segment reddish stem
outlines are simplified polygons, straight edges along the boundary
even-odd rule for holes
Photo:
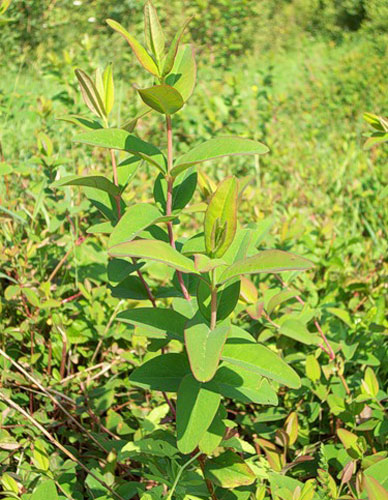
[[[167,186],[166,213],[167,216],[171,216],[172,212],[173,185],[174,181],[170,174],[173,166],[173,144],[172,123],[170,115],[166,115],[167,141],[167,163],[168,167]],[[190,300],[190,296],[186,287],[184,283],[183,277],[181,272],[177,270],[176,272],[177,276],[183,295],[186,300]],[[173,232],[173,228],[172,221],[168,221],[167,225],[170,244],[175,250],[176,247]]]

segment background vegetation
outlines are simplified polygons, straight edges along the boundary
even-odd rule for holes
[[[228,491],[220,488],[218,499],[262,499],[357,498],[361,471],[366,471],[388,491],[386,447],[388,428],[385,408],[387,371],[386,337],[388,190],[385,146],[363,150],[369,126],[361,117],[367,110],[384,116],[388,103],[386,83],[388,2],[384,0],[168,0],[155,1],[170,36],[188,15],[194,16],[185,39],[195,44],[200,82],[187,106],[175,119],[176,149],[183,151],[209,136],[234,134],[261,140],[272,150],[261,161],[223,159],[200,168],[201,199],[206,199],[213,183],[234,172],[247,181],[239,211],[241,224],[261,223],[263,248],[283,248],[308,257],[317,264],[316,271],[294,281],[304,304],[292,298],[275,309],[270,321],[258,312],[282,286],[273,279],[254,280],[255,292],[247,285],[237,320],[287,360],[302,377],[302,389],[279,392],[279,407],[231,405],[228,409],[228,446],[245,455],[259,479],[255,486]],[[117,123],[134,116],[141,105],[131,83],[148,84],[124,41],[108,29],[104,19],[111,17],[139,34],[142,28],[142,3],[136,0],[14,1],[0,20],[1,71],[0,90],[0,273],[1,393],[27,411],[27,416],[1,402],[0,461],[4,497],[24,499],[57,498],[40,489],[46,477],[54,478],[60,499],[114,499],[98,478],[125,498],[160,498],[184,461],[179,455],[163,456],[153,448],[160,432],[168,432],[171,426],[164,398],[130,386],[127,380],[132,368],[144,360],[145,341],[114,318],[122,310],[145,302],[110,283],[104,267],[107,261],[105,238],[85,233],[89,203],[81,191],[58,192],[49,187],[58,175],[109,169],[109,159],[98,150],[91,152],[70,142],[75,130],[59,116],[86,113],[73,71],[78,66],[89,72],[112,61],[115,73]],[[282,313],[299,318],[311,332],[317,332],[317,318],[335,354],[334,360],[325,352],[281,336],[273,324]],[[125,201],[152,201],[152,171],[138,171]],[[197,486],[195,470],[183,475],[177,498],[207,498]],[[30,414],[89,470],[67,459],[29,419]],[[160,123],[153,119],[140,122],[136,132],[145,140],[160,136]],[[156,265],[146,267],[158,283],[166,281],[171,275]],[[197,216],[182,217],[187,237],[198,224]],[[360,498],[386,499],[385,492],[362,492]],[[119,453],[127,442],[134,442],[129,461]],[[302,486],[313,478],[313,496]],[[51,397],[59,398],[66,414]],[[147,451],[140,445],[149,438]],[[338,428],[353,434],[338,434]]]

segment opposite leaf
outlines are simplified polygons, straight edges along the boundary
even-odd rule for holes
[[[275,353],[261,344],[245,343],[239,344],[226,344],[222,354],[222,359],[232,364],[239,366],[244,369],[252,371],[270,379],[274,380],[291,388],[299,388],[301,384],[298,374],[284,361]]]
[[[107,19],[107,24],[113,29],[123,36],[127,41],[131,47],[137,58],[143,67],[152,74],[157,77],[159,77],[159,70],[156,64],[152,58],[141,44],[122,26],[117,22],[111,19]]]
[[[114,184],[109,180],[101,175],[79,176],[74,175],[70,175],[63,178],[55,182],[51,186],[54,188],[68,186],[83,186],[92,187],[105,192],[113,196],[117,196],[120,195],[120,188]]]
[[[134,135],[122,129],[108,128],[110,129],[100,129],[80,134],[74,137],[72,141],[76,142],[104,148],[121,150],[129,152],[138,157],[157,167],[160,171],[164,173],[166,169],[166,160],[163,154],[158,148],[147,142],[140,139]]]
[[[251,257],[237,261],[222,273],[219,283],[219,285],[237,276],[245,274],[276,273],[295,270],[302,271],[314,268],[313,262],[297,255],[287,252],[279,250],[265,250]]]
[[[221,324],[212,331],[206,323],[200,323],[186,327],[184,335],[185,337],[185,344],[189,359],[191,369],[194,376],[198,381],[203,382],[211,380],[214,376],[217,370],[223,348],[230,329],[230,324]]]
[[[249,155],[254,155],[267,153],[269,151],[267,147],[259,142],[239,137],[217,137],[203,143],[195,147],[190,151],[181,156],[176,162],[171,174],[175,176],[190,166],[213,159],[226,156]]]
[[[85,103],[92,112],[103,119],[106,115],[106,111],[103,102],[97,89],[95,85],[89,76],[85,72],[80,69],[76,69],[75,73],[78,80],[83,98]]]
[[[144,29],[145,33],[146,45],[148,49],[155,57],[157,61],[161,61],[163,56],[165,45],[165,39],[164,34],[156,10],[154,6],[150,0],[148,0],[144,7],[144,19],[145,25]]]
[[[214,392],[209,391],[203,384],[199,382],[189,373],[182,381],[178,391],[176,415],[177,435],[177,440],[178,448],[182,453],[187,454],[191,453],[197,446],[210,426],[219,407],[221,396]]]
[[[169,85],[163,84],[144,89],[137,89],[138,92],[144,103],[160,113],[168,115],[171,115],[177,112],[184,104],[181,94],[174,88]]]
[[[213,258],[221,258],[233,241],[236,232],[237,224],[237,208],[238,186],[237,180],[233,177],[229,177],[220,183],[212,197],[205,215],[204,226],[205,242],[207,254]]]
[[[193,273],[197,274],[193,261],[181,254],[167,243],[159,240],[134,240],[136,241],[127,242],[116,245],[110,248],[108,252],[111,257],[131,257],[143,259],[148,259],[163,263],[175,269],[185,273]]]
[[[191,96],[195,86],[197,69],[195,60],[194,49],[190,46],[183,46],[179,48],[174,65],[169,75],[166,79],[166,83],[176,89],[181,95],[185,103]]]
[[[173,67],[181,38],[184,32],[184,31],[191,19],[192,18],[188,18],[181,27],[176,34],[171,44],[169,49],[165,60],[163,69],[162,76],[168,75],[171,71]]]

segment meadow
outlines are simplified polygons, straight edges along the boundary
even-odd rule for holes
[[[188,15],[194,16],[182,39],[195,47],[197,74],[193,95],[172,118],[175,156],[183,156],[213,137],[238,136],[268,146],[267,155],[227,156],[196,164],[174,192],[173,211],[169,213],[161,173],[147,160],[132,170],[125,147],[113,154],[119,164],[119,183],[129,184],[120,201],[125,213],[140,203],[159,208],[167,219],[136,229],[145,241],[172,227],[181,257],[191,237],[200,231],[225,178],[238,178],[238,212],[232,216],[239,234],[250,229],[255,235],[254,251],[288,251],[312,262],[307,270],[243,275],[228,320],[245,333],[245,340],[266,348],[291,367],[301,383],[293,385],[265,374],[253,361],[252,368],[269,390],[230,386],[219,409],[192,449],[182,442],[176,412],[181,413],[174,385],[146,382],[139,375],[142,366],[164,356],[193,356],[178,338],[164,338],[170,327],[138,321],[132,311],[149,309],[150,297],[136,276],[140,268],[160,309],[185,313],[178,267],[132,255],[132,262],[111,260],[110,243],[115,228],[97,227],[110,221],[119,226],[109,146],[96,147],[96,140],[75,141],[76,136],[101,130],[83,97],[75,72],[78,67],[90,75],[112,63],[115,98],[109,122],[164,151],[170,151],[160,113],[154,111],[127,125],[145,108],[137,89],[153,85],[154,78],[145,74],[128,44],[104,22],[108,16],[120,22],[143,43],[141,2],[15,2],[0,16],[2,54],[0,88],[0,327],[1,338],[0,437],[0,493],[5,500],[87,500],[140,499],[285,500],[388,499],[387,336],[388,169],[386,144],[364,145],[375,130],[364,114],[385,115],[388,107],[386,76],[388,35],[383,20],[388,13],[387,2],[323,2],[319,10],[315,1],[273,2],[256,2],[237,0],[155,2],[169,41]],[[91,186],[63,187],[60,181],[70,175],[108,177],[111,207]],[[199,285],[183,277],[193,304],[200,301]],[[187,426],[206,420],[207,406],[196,414],[194,402]],[[217,248],[204,256],[207,271],[218,256]],[[228,360],[221,357],[221,370]]]

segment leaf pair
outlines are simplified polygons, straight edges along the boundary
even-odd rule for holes
[[[149,72],[157,78],[162,79],[172,71],[180,42],[185,29],[191,19],[186,20],[174,37],[166,55],[165,52],[165,36],[162,28],[155,8],[150,0],[148,0],[144,7],[145,29],[145,34],[146,46],[149,52],[144,48],[142,44],[135,39],[122,25],[112,19],[107,19],[108,25],[124,37],[130,46],[141,65]]]
[[[112,64],[109,64],[103,73],[98,68],[96,72],[95,83],[82,69],[76,69],[75,73],[78,80],[82,95],[85,103],[92,113],[106,121],[107,118],[113,108],[114,100],[114,86]]]

